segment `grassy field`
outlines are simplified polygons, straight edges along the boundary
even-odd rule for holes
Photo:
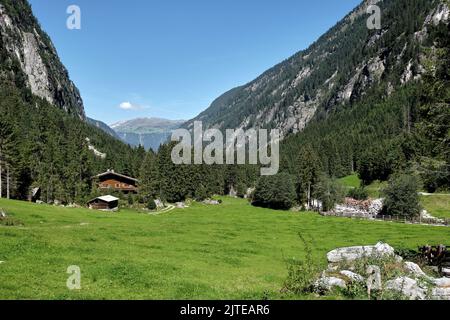
[[[281,295],[280,291],[287,276],[286,259],[303,258],[304,250],[297,233],[313,238],[314,259],[318,265],[326,265],[325,253],[334,248],[352,245],[374,244],[378,241],[385,241],[398,248],[415,248],[420,245],[448,242],[450,235],[450,228],[399,224],[325,217],[311,213],[280,212],[251,207],[245,200],[225,198],[221,206],[208,206],[198,203],[187,209],[177,209],[161,215],[151,215],[124,210],[116,214],[105,213],[81,209],[73,209],[31,204],[23,202],[0,200],[0,207],[22,222],[23,226],[0,226],[0,262],[0,295],[0,299],[185,299],[235,299],[292,298]],[[70,291],[66,288],[67,268],[71,265],[80,266],[82,275],[82,290]]]
[[[338,180],[346,189],[359,188],[361,185],[361,181],[356,173],[339,179]],[[382,196],[380,191],[388,184],[386,182],[374,181],[373,183],[368,186],[366,186],[366,189],[370,197],[374,198],[378,198]]]
[[[432,215],[436,217],[445,218],[450,219],[450,194],[437,194],[431,195],[421,196],[421,202],[424,208]]]
[[[344,186],[348,188],[356,188],[360,187],[361,183],[361,181],[356,173],[339,179],[338,181]]]

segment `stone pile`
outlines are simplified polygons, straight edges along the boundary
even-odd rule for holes
[[[383,199],[367,200],[361,201],[350,198],[346,198],[343,204],[336,205],[334,209],[324,215],[344,217],[352,217],[370,219],[375,219],[379,215],[382,210],[383,206]]]
[[[340,248],[331,251],[327,254],[328,264],[327,270],[323,271],[321,277],[315,282],[314,287],[316,293],[323,295],[334,289],[347,289],[350,284],[360,284],[367,288],[378,282],[378,286],[377,290],[382,290],[398,294],[405,298],[412,300],[450,300],[450,278],[445,277],[441,278],[435,278],[428,275],[421,269],[419,265],[409,261],[403,261],[403,258],[395,254],[395,250],[390,245],[380,242],[373,246],[360,246]],[[372,271],[381,270],[382,263],[387,260],[392,261],[391,265],[394,265],[398,270],[399,275],[391,279],[382,279],[379,271],[377,279]],[[366,266],[366,274],[358,274],[355,266],[369,261],[371,265]]]

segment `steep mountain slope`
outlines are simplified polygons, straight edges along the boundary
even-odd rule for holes
[[[119,122],[111,125],[111,127],[123,141],[133,146],[143,146],[147,149],[152,149],[156,152],[162,143],[165,143],[170,136],[172,131],[180,127],[185,121],[181,120],[171,120],[156,118],[139,118],[131,120]]]
[[[31,93],[62,109],[68,113],[75,115],[81,119],[85,119],[83,104],[79,91],[69,78],[68,72],[59,59],[55,48],[46,33],[42,31],[39,24],[33,14],[30,6],[26,0],[0,0],[0,85],[12,85],[18,88],[28,88]]]
[[[143,150],[136,150],[87,122],[81,97],[75,85],[70,81],[67,71],[58,58],[56,51],[47,35],[42,31],[26,0],[0,0],[0,177],[0,196],[8,196],[18,199],[26,199],[31,189],[38,186],[41,190],[41,199],[47,202],[77,203],[82,204],[91,197],[93,175],[111,168],[131,176],[137,176],[143,156]]]
[[[87,123],[88,123],[93,126],[100,129],[111,136],[115,138],[120,140],[120,138],[114,130],[106,124],[104,122],[87,117],[86,119]]]
[[[375,87],[383,86],[382,95],[387,96],[410,81],[419,78],[424,71],[422,57],[418,53],[427,32],[427,26],[449,19],[448,0],[365,0],[340,22],[309,47],[269,70],[252,82],[229,91],[212,103],[210,107],[194,119],[184,125],[190,129],[194,120],[202,120],[205,127],[230,128],[280,128],[284,134],[301,132],[313,118],[322,116],[345,105],[352,105],[371,93]],[[382,8],[382,30],[368,30],[366,22],[370,15],[366,13],[369,4],[376,4]]]

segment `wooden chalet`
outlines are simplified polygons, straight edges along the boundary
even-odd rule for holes
[[[98,188],[102,190],[112,190],[122,192],[126,194],[131,193],[137,193],[137,188],[138,180],[134,178],[130,177],[117,173],[113,170],[108,170],[107,172],[97,175],[92,178],[96,181]]]
[[[88,202],[88,205],[90,209],[100,210],[105,211],[117,211],[119,206],[119,199],[115,197],[108,195],[104,196],[98,197]]]

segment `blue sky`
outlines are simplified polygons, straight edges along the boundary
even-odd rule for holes
[[[360,0],[317,0],[313,1],[299,0],[159,0],[111,0],[29,0],[43,28],[51,37],[72,79],[80,90],[84,101],[87,115],[108,123],[140,117],[162,117],[172,119],[190,119],[208,107],[212,101],[227,90],[250,81],[269,68],[308,46],[360,3]],[[67,7],[74,4],[81,8],[81,30],[66,29]]]

